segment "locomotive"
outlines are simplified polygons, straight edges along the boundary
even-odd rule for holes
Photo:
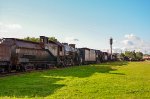
[[[93,63],[98,63],[109,60],[108,59],[108,54],[106,53],[101,52],[100,50],[96,50],[87,48],[76,48],[74,44],[63,43],[51,41],[47,38],[49,37],[41,36],[40,37],[40,42],[27,41],[25,40],[13,38],[6,38],[0,39],[0,72],[10,72],[14,70],[17,71],[25,71],[35,69],[45,69],[55,67],[53,66],[60,67],[64,67],[77,65],[81,65]]]
[[[27,69],[30,68],[36,68],[36,69],[40,66],[47,68],[47,64],[54,63],[55,63],[56,59],[54,56],[48,49],[42,47],[46,46],[47,47],[44,43],[46,43],[45,38],[44,40],[40,39],[42,40],[40,41],[44,41],[39,43],[28,41],[12,38],[5,38],[1,40],[0,49],[0,63],[2,70],[2,71],[6,71],[10,72],[12,70],[22,71]]]

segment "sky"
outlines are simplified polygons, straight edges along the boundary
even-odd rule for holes
[[[75,43],[77,47],[86,47],[94,49],[98,49],[106,51],[109,51],[110,46],[109,45],[109,38],[112,37],[113,39],[113,52],[122,52],[128,50],[142,51],[142,52],[150,54],[150,0],[0,0],[0,38],[7,37],[19,38],[23,38],[28,36],[33,37],[38,37],[42,35],[50,37],[52,36],[57,38],[60,42]]]

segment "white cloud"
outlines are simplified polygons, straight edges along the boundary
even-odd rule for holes
[[[132,34],[126,34],[124,37],[127,39],[136,39],[136,40],[140,39],[140,38]]]
[[[79,41],[79,39],[71,37],[66,37],[65,40],[65,42],[74,42]]]
[[[134,45],[132,41],[125,39],[127,40],[124,40],[121,42],[127,46],[131,46]]]
[[[0,22],[0,35],[1,33],[0,37],[16,37],[17,36],[18,38],[19,34],[20,33],[21,33],[23,28],[22,27],[20,24],[8,24]]]
[[[150,42],[147,42],[143,40],[139,37],[135,35],[131,34],[128,34],[124,36],[123,40],[120,41],[122,42],[117,42],[118,48],[119,46],[121,50],[124,51],[128,50],[133,51],[133,50],[137,51],[141,51],[145,53],[150,53]],[[115,47],[114,50],[116,50]],[[118,52],[118,49],[117,50]]]
[[[22,26],[18,24],[9,24],[4,26],[7,28],[10,29],[22,29]]]

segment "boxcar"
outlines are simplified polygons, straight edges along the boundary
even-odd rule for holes
[[[96,54],[95,50],[87,48],[79,48],[80,54],[80,58],[81,56],[80,60],[82,64],[85,64],[96,63]]]

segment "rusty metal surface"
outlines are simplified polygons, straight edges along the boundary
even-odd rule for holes
[[[90,61],[90,50],[85,49],[85,61]]]
[[[45,57],[49,56],[48,52],[47,52],[43,50],[34,49],[22,48],[18,48],[17,50],[16,48],[16,53],[20,56],[18,57],[22,57],[30,59],[34,59],[38,58],[39,59],[43,59],[43,57],[47,58]]]
[[[65,43],[63,44],[64,46],[65,55],[70,55],[70,53],[74,53],[77,52],[77,49],[72,47],[73,46],[69,46],[69,45]]]
[[[36,49],[42,49],[39,43],[34,42],[30,42],[22,40],[20,40],[16,39],[15,42],[17,47],[27,48]]]
[[[10,59],[10,55],[11,57],[10,52],[10,47],[5,45],[1,45],[0,43],[0,61],[9,61]]]
[[[59,52],[58,54],[58,45],[51,43],[45,45],[45,49],[48,49],[54,56],[58,56]]]
[[[62,44],[59,42],[49,41],[48,45],[50,46],[52,44],[51,48],[52,47],[51,49],[50,47],[50,51],[54,54],[52,55],[56,56],[56,49],[57,51],[57,56],[64,56],[64,48],[63,44]],[[55,49],[54,47],[55,45]],[[57,49],[56,47],[57,45]]]
[[[11,46],[14,44],[13,40],[12,39],[8,39],[4,38],[0,40],[0,45]]]
[[[87,48],[81,48],[81,50],[82,50],[84,54],[83,53],[84,57],[83,55],[84,61],[96,61],[96,54],[95,50]]]
[[[95,50],[91,49],[90,52],[90,61],[96,61],[96,55]]]
[[[5,38],[0,40],[0,61],[9,61],[11,58],[11,62],[14,64],[17,64],[19,62],[37,61],[47,61],[54,60],[54,57],[49,54],[51,53],[47,51],[41,47],[40,43],[28,41],[18,39],[10,38]],[[56,55],[56,51],[55,49],[55,53]],[[28,61],[26,60],[29,59]]]
[[[18,47],[27,48],[38,49],[42,49],[39,43],[30,41],[23,40],[19,39],[11,38],[4,38],[0,40],[0,44],[2,45],[13,46],[11,45],[16,45]]]

